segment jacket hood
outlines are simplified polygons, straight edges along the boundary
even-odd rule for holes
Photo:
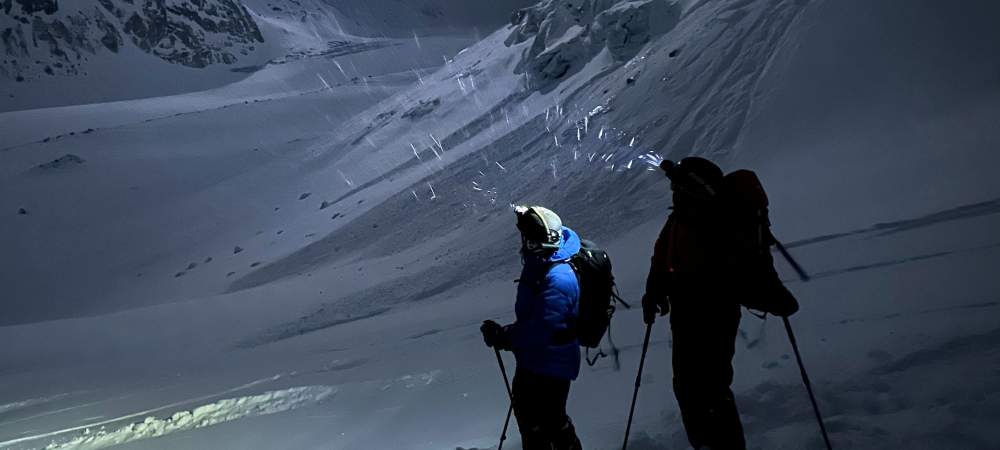
[[[567,261],[580,251],[581,247],[580,239],[576,232],[567,227],[563,226],[561,239],[559,245],[559,249],[553,254],[546,259],[550,262],[560,262]]]

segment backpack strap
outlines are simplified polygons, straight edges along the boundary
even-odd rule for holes
[[[610,346],[611,356],[604,353],[603,348],[598,348],[597,353],[592,359],[589,350],[591,349],[586,347],[585,354],[585,360],[590,367],[593,367],[602,357],[612,357],[615,371],[620,371],[620,360],[619,355],[620,351],[614,343],[611,334],[611,323],[609,323],[607,333],[607,340]]]
[[[617,285],[613,283],[612,288],[612,298],[615,302],[620,303],[627,309],[631,309],[631,305],[624,300],[618,293]]]

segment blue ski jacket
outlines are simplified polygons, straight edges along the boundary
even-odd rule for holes
[[[519,369],[526,369],[539,374],[561,379],[576,380],[580,369],[580,351],[577,339],[566,342],[557,343],[552,339],[555,333],[566,330],[578,315],[580,290],[576,274],[567,262],[582,247],[578,235],[569,228],[563,227],[560,248],[552,255],[545,259],[526,255],[518,287],[515,308],[516,321],[507,328],[507,335]]]

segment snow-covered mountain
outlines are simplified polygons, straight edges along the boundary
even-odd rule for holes
[[[0,52],[3,56],[0,66],[0,111],[115,100],[200,90],[236,81],[272,57],[272,50],[265,45],[264,35],[252,16],[239,0],[188,1],[184,0],[9,0],[0,3]]]
[[[506,20],[512,11],[527,4],[529,0],[474,2],[450,0],[392,1],[386,4],[347,0],[2,0],[0,4],[0,111],[5,111],[159,96],[210,89],[240,81],[268,64],[304,57],[329,57],[381,45],[372,41],[445,35],[471,43]]]
[[[124,46],[134,47],[170,63],[199,68],[215,64],[236,65],[242,57],[250,56],[264,40],[256,23],[238,0],[214,0],[194,2],[180,0],[94,0],[70,2],[55,0],[7,0],[1,6],[4,13],[0,21],[4,58],[0,74],[24,82],[44,76],[75,75],[86,71],[87,61],[98,53],[119,53]]]
[[[508,405],[495,360],[476,330],[483,319],[510,320],[519,257],[510,203],[541,203],[558,211],[565,223],[609,249],[623,297],[639,299],[652,245],[670,205],[668,184],[647,161],[660,157],[709,156],[728,168],[753,167],[769,189],[773,229],[814,278],[802,284],[784,264],[778,267],[803,307],[792,319],[836,448],[998,448],[998,361],[1000,184],[995,175],[1000,144],[997,3],[984,0],[945,5],[936,0],[746,0],[503,2],[488,16],[458,0],[395,1],[245,0],[264,40],[253,73],[216,77],[226,63],[195,69],[136,50],[134,90],[153,98],[0,112],[0,343],[0,397],[0,448],[445,449],[494,446]],[[738,343],[735,391],[751,448],[794,449],[822,447],[781,323],[744,317]],[[643,331],[638,311],[619,310],[611,330],[621,350],[621,372],[607,360],[585,369],[571,391],[569,409],[587,448],[618,448],[628,409]],[[670,338],[661,320],[654,331],[633,429],[636,449],[684,448],[686,442],[670,389]],[[162,96],[162,78],[177,80],[181,94]],[[43,80],[3,92],[17,95],[44,85]],[[101,85],[81,76],[96,99]],[[106,58],[92,70],[121,67]]]

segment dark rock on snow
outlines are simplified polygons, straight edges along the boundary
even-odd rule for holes
[[[62,168],[82,164],[86,161],[75,154],[67,154],[59,158],[46,163],[41,164],[36,167],[39,169],[46,170],[50,170]]]

